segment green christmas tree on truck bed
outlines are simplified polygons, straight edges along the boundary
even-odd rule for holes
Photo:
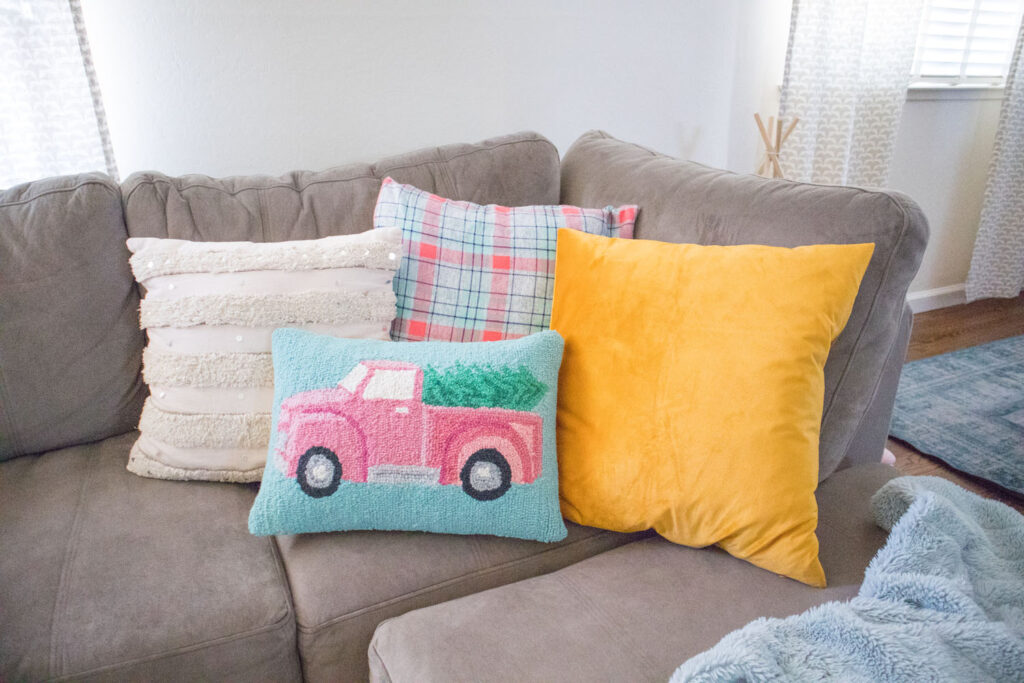
[[[534,377],[526,367],[467,365],[457,363],[441,370],[430,366],[424,368],[422,399],[423,403],[437,406],[486,407],[502,408],[519,411],[528,411],[533,409],[549,388]]]

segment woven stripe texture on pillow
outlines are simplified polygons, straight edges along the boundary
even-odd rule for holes
[[[131,452],[128,469],[137,474],[156,478],[245,482],[260,481],[269,439],[274,380],[271,362],[271,336],[276,327],[291,326],[338,336],[386,339],[395,310],[391,281],[400,256],[401,231],[394,230],[276,243],[200,242],[153,238],[129,238],[130,263],[137,281],[147,289],[140,308],[140,323],[150,337],[144,356],[143,376],[150,390],[140,420],[140,435]]]
[[[375,228],[401,227],[404,255],[393,284],[397,300],[397,316],[390,330],[395,341],[492,341],[518,338],[549,328],[557,232],[558,228],[569,228],[600,236],[631,238],[637,213],[636,205],[593,209],[565,206],[504,207],[451,200],[384,178],[374,215]]]

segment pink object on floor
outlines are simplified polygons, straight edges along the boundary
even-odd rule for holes
[[[885,448],[881,459],[881,463],[887,465],[891,466],[895,466],[896,460],[894,454],[890,450]]]

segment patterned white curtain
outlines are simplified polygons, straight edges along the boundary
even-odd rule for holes
[[[997,130],[993,157],[990,167],[979,227],[966,286],[967,300],[991,297],[1016,297],[1024,288],[1024,23],[1022,23],[1004,91],[1004,98]]]
[[[910,79],[923,6],[922,0],[794,0],[786,67],[779,114],[787,119],[796,116],[801,120],[783,148],[781,157],[786,178],[829,184],[880,186],[886,183],[902,109]]]
[[[0,188],[42,177],[101,169],[117,179],[117,172],[78,0],[0,0]]]

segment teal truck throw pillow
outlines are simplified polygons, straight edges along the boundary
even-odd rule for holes
[[[273,333],[274,399],[270,444],[261,486],[248,520],[251,533],[261,535],[354,530],[413,530],[442,533],[495,535],[553,542],[567,536],[559,505],[555,435],[556,390],[564,342],[557,332],[545,331],[514,340],[490,342],[394,342],[330,337],[294,329],[279,329]]]

